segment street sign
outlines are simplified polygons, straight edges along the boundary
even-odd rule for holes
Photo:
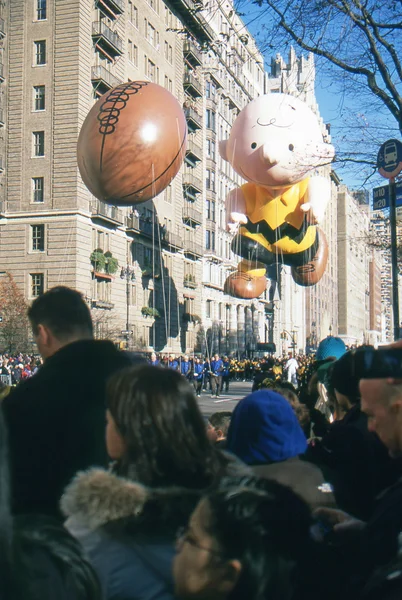
[[[129,336],[133,335],[133,331],[127,330],[122,330],[121,333],[122,335]]]
[[[381,176],[388,179],[394,179],[402,170],[402,142],[396,139],[391,139],[381,145],[377,157],[377,167]]]
[[[390,204],[389,186],[388,184],[373,189],[373,211],[389,208]],[[396,183],[396,206],[402,206],[402,182]]]

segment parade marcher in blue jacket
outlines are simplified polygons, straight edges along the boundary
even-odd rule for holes
[[[204,374],[204,366],[199,358],[195,358],[193,368],[193,383],[196,395],[199,397],[201,396],[202,386]]]
[[[229,392],[230,371],[230,364],[229,360],[227,356],[226,355],[223,359],[222,381],[222,388],[225,387],[225,392]]]
[[[150,362],[151,366],[157,366],[161,363],[160,362],[157,358],[156,354],[154,353],[151,354]]]
[[[211,362],[208,357],[206,357],[204,363],[203,368],[204,366],[204,373],[203,388],[206,392],[209,388],[211,391]]]
[[[216,354],[211,362],[211,384],[212,396],[218,397],[222,388],[222,375],[224,367],[223,366],[223,362],[220,358],[218,354]]]
[[[175,356],[176,355],[172,355],[169,360],[168,367],[169,368],[173,370],[178,371],[180,370],[179,363]]]
[[[180,371],[183,376],[191,380],[192,366],[191,361],[190,363],[189,358],[186,354],[183,361],[181,361],[180,367]]]

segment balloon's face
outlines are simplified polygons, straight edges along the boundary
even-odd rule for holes
[[[324,143],[317,118],[307,105],[296,98],[282,94],[270,94],[256,98],[242,110],[233,125],[229,140],[221,145],[222,156],[231,163],[236,172],[246,180],[262,186],[277,187],[293,184],[305,178],[309,172],[321,165],[331,162],[334,155],[334,148],[329,144]]]

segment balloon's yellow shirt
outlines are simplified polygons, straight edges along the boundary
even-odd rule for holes
[[[307,201],[307,190],[309,177],[302,181],[291,186],[284,192],[280,193],[276,190],[269,190],[252,183],[247,183],[241,186],[246,202],[246,214],[250,223],[240,228],[240,234],[257,242],[271,252],[276,253],[296,254],[308,250],[316,241],[316,226],[307,224],[305,214],[299,207]]]

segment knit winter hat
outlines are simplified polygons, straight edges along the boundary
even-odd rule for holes
[[[226,449],[234,454],[248,465],[260,465],[275,462],[280,462],[304,453],[307,448],[306,439],[295,414],[289,403],[277,392],[266,390],[260,390],[249,395],[239,402],[233,413],[228,433]]]
[[[321,341],[318,347],[316,354],[316,360],[320,361],[330,357],[334,357],[338,360],[346,351],[346,347],[342,339],[338,338],[339,337],[328,336]]]

